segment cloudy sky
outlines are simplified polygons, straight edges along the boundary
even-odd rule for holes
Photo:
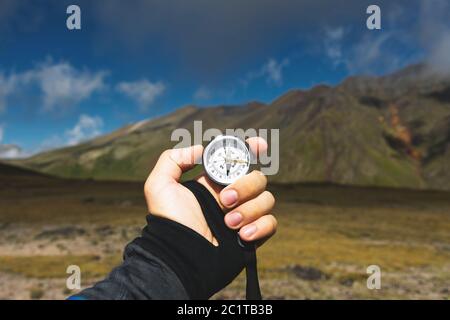
[[[308,88],[319,83],[335,84],[351,74],[386,74],[410,64],[425,61],[444,72],[450,72],[450,3],[445,0],[409,1],[319,0],[163,0],[91,0],[87,1],[43,0],[0,0],[0,157],[23,156],[51,148],[74,144],[133,122],[163,114],[187,104],[206,106],[221,104],[240,104],[252,100],[268,102],[292,88]],[[72,3],[81,7],[82,30],[70,31],[66,28],[66,9]],[[367,8],[372,3],[381,7],[382,30],[368,30],[366,26]]]

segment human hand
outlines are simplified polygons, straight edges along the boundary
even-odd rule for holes
[[[218,245],[206,221],[199,204],[192,192],[180,183],[182,173],[193,168],[202,155],[204,149],[200,144],[187,148],[167,150],[163,152],[147,180],[144,187],[144,192],[149,212],[155,215],[175,221],[197,232],[213,244]],[[232,229],[239,230],[240,238],[246,241],[264,241],[275,233],[277,222],[271,211],[275,203],[275,199],[271,193],[265,190],[268,179],[259,171],[253,171],[225,188],[216,184],[203,174],[195,179],[209,190],[222,209],[225,215],[224,219],[227,226]],[[250,149],[255,155],[267,150],[267,144],[264,139],[256,137],[247,139]]]

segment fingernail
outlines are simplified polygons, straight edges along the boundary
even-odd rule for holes
[[[240,224],[243,219],[243,218],[241,214],[237,212],[232,212],[234,213],[230,213],[225,216],[225,221],[227,225],[234,227]]]
[[[257,230],[257,229],[256,225],[252,224],[252,225],[247,226],[242,229],[243,236],[247,237],[245,238],[249,238],[253,235],[254,235]]]
[[[221,193],[220,197],[222,204],[226,206],[230,206],[236,203],[238,198],[238,195],[236,191],[232,189],[228,189],[230,190],[225,190],[225,191]]]

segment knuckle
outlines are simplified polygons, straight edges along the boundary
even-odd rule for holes
[[[268,207],[270,207],[271,210],[274,207],[275,203],[275,198],[273,194],[269,191],[264,191],[264,195],[266,199]]]
[[[245,211],[255,217],[260,217],[270,212],[270,211],[273,207],[275,201],[273,196],[270,192],[266,191],[264,191],[261,195],[254,199],[248,202],[246,206]]]
[[[250,212],[256,217],[254,218],[258,217],[263,216],[266,210],[265,209],[266,206],[265,205],[263,200],[261,199],[254,199],[256,200],[252,201],[252,207]]]
[[[267,178],[262,172],[258,170],[253,170],[252,173],[253,177],[255,177],[260,184],[265,186],[267,183]]]
[[[171,154],[172,149],[167,149],[161,153],[160,158],[161,159],[170,157],[170,152]]]
[[[252,171],[250,174],[242,178],[236,182],[234,186],[236,190],[244,195],[244,198],[251,198],[261,193],[265,189],[266,183],[267,178],[258,171]]]

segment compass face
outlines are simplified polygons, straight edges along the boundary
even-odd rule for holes
[[[248,173],[250,165],[250,153],[245,143],[237,137],[220,135],[210,142],[205,149],[203,155],[203,165],[208,176],[217,183],[223,185],[229,185],[241,177]]]

